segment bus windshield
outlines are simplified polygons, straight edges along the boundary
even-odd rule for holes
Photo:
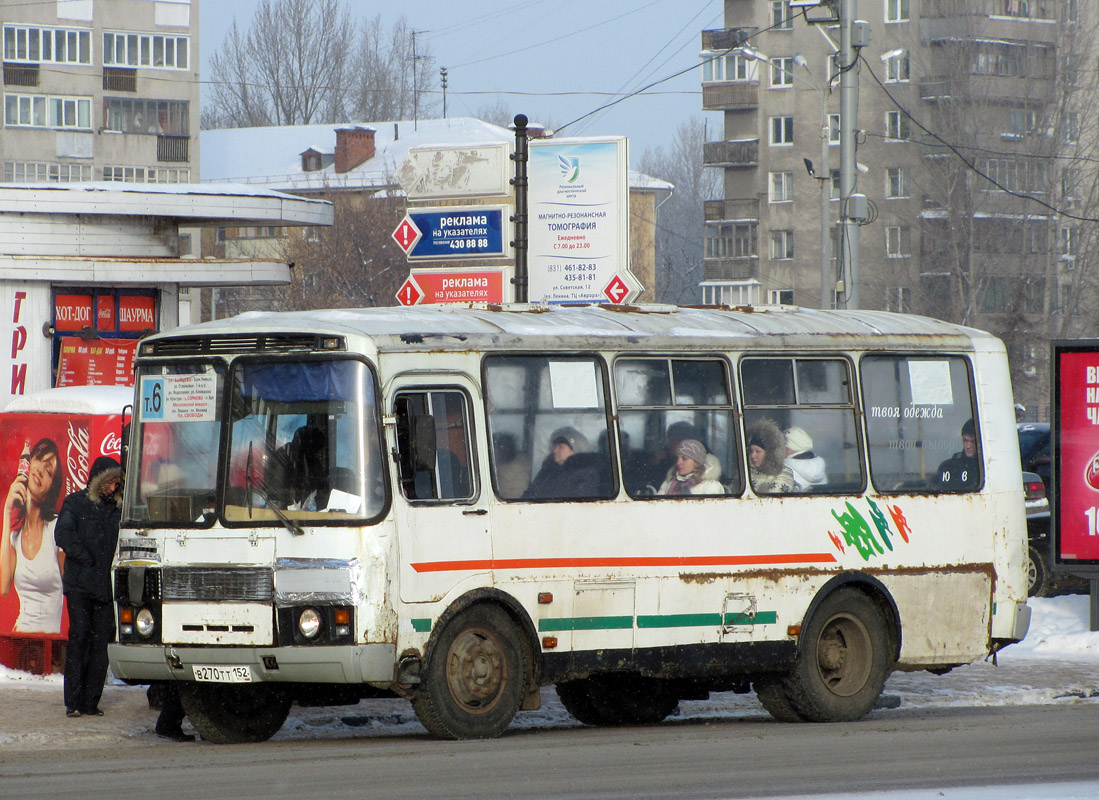
[[[214,505],[218,455],[223,435],[228,459],[221,479],[223,490],[222,520],[228,525],[283,525],[298,533],[301,524],[339,524],[376,517],[384,507],[385,489],[374,384],[369,368],[360,361],[347,359],[284,361],[237,360],[226,374],[203,365],[209,386],[204,385],[207,413],[182,414],[178,398],[169,395],[179,381],[168,367],[142,371],[142,398],[154,391],[144,383],[165,382],[162,421],[141,411],[138,437],[141,489],[134,497],[128,519],[176,525],[210,525],[216,517]],[[228,390],[228,420],[219,419],[222,407],[223,384]],[[183,457],[202,463],[188,466]],[[173,480],[159,479],[163,471]]]

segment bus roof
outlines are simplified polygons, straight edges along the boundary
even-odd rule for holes
[[[978,349],[997,346],[995,337],[982,331],[926,317],[871,310],[834,311],[785,306],[737,307],[682,307],[666,305],[629,306],[433,305],[410,308],[397,307],[316,310],[292,312],[250,312],[228,319],[184,327],[150,337],[150,341],[182,337],[215,337],[266,333],[356,335],[370,339],[379,351],[427,349],[537,349],[541,339],[551,340],[555,348],[617,346],[627,343],[642,347],[658,347],[672,344],[718,348],[762,337],[781,336],[786,347],[820,347],[826,338],[830,347],[875,345],[898,345],[933,348]],[[984,347],[974,341],[984,339]]]

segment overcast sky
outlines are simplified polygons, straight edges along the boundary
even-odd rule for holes
[[[371,18],[380,12],[387,29],[402,12],[434,59],[436,67],[448,67],[448,116],[472,116],[480,107],[493,106],[502,97],[511,114],[519,113],[563,131],[562,136],[627,135],[630,140],[631,164],[635,164],[646,149],[669,145],[679,124],[702,110],[698,65],[702,29],[722,27],[722,0],[523,0],[418,0],[404,5],[385,0],[344,0],[355,19]],[[204,68],[209,55],[221,47],[226,29],[235,16],[242,30],[247,30],[259,0],[195,0],[200,2],[200,44]],[[684,70],[688,71],[641,94],[571,125],[567,125],[624,94]],[[712,118],[710,139],[721,138]],[[431,88],[439,90],[438,79]]]

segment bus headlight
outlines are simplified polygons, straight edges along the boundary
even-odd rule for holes
[[[320,631],[321,627],[321,618],[318,612],[312,608],[306,608],[300,613],[298,621],[298,628],[302,635],[308,639],[312,639],[316,637]]]
[[[138,634],[145,638],[151,637],[155,631],[156,627],[156,621],[152,612],[147,608],[142,608],[137,612],[135,620],[135,628]]]

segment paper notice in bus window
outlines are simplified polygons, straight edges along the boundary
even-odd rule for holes
[[[213,373],[170,375],[143,378],[141,384],[140,409],[142,421],[189,422],[208,422],[216,419],[217,376]]]
[[[554,408],[596,408],[600,406],[596,371],[591,362],[559,361],[551,361],[549,365],[552,403]]]
[[[912,405],[953,405],[949,361],[912,360],[908,362],[911,399]]]

